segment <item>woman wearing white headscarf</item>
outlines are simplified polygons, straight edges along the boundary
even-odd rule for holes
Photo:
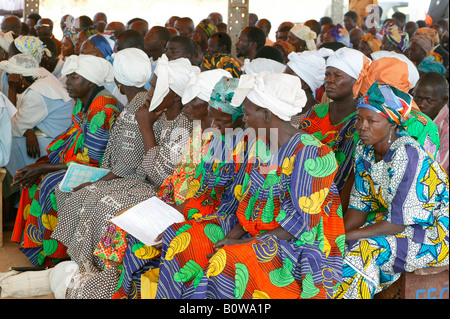
[[[241,69],[246,74],[251,75],[262,72],[266,71],[272,73],[282,73],[286,70],[286,65],[272,59],[264,58],[257,58],[250,61],[250,59],[245,59],[244,64]]]
[[[339,195],[333,180],[337,167],[333,152],[310,135],[299,131],[290,124],[290,118],[301,111],[306,99],[298,77],[286,74],[262,73],[253,75],[242,75],[231,104],[237,106],[243,101],[246,125],[257,132],[265,131],[265,135],[258,135],[250,145],[249,161],[245,167],[246,177],[235,186],[235,194],[240,200],[236,213],[225,215],[218,210],[214,215],[192,224],[190,229],[175,237],[161,257],[160,279],[170,278],[171,264],[177,251],[176,242],[187,240],[190,262],[172,277],[178,282],[187,282],[194,277],[194,282],[182,289],[180,297],[231,299],[272,298],[288,299],[309,298],[328,298],[333,296],[333,287],[341,282],[342,253],[336,239],[344,233],[342,217],[338,216],[339,206]],[[205,236],[204,245],[193,246],[187,237],[197,225],[208,224],[204,229]],[[159,285],[156,298],[177,298],[176,289],[161,289]],[[190,269],[194,271],[187,276],[183,275]],[[320,241],[326,241],[325,246],[321,246]]]
[[[50,75],[41,77],[38,62],[31,56],[24,54],[17,54],[7,61],[0,62],[0,68],[9,75],[9,98],[19,111],[11,118],[11,123],[13,138],[11,158],[7,168],[13,177],[17,170],[35,162],[40,156],[46,153],[46,149],[53,139],[63,132],[70,126],[74,101],[56,78]],[[19,94],[19,100],[15,99]]]
[[[332,148],[335,153],[339,166],[338,172],[336,176],[335,182],[341,194],[342,205],[346,208],[352,181],[353,156],[352,156],[355,145],[353,137],[355,131],[356,111],[356,101],[353,96],[352,88],[361,73],[365,73],[371,62],[365,55],[357,50],[349,48],[341,48],[336,51],[327,58],[324,82],[325,92],[331,102],[318,105],[309,111],[304,118],[299,128],[313,135],[323,143]]]
[[[291,53],[288,57],[289,61],[284,72],[285,73],[298,76],[300,78],[302,87],[307,97],[307,102],[301,113],[295,116],[292,121],[292,125],[298,127],[306,113],[314,106],[319,104],[315,97],[316,90],[322,86],[324,82],[325,72],[325,60],[318,51],[306,51],[299,53]]]
[[[173,173],[176,162],[192,131],[192,123],[181,112],[182,107],[181,99],[192,72],[199,72],[198,68],[192,66],[186,58],[182,60],[166,61],[158,65],[150,82],[151,87],[147,94],[142,96],[144,90],[140,90],[138,103],[126,112],[119,124],[120,132],[114,132],[114,138],[108,145],[108,149],[102,166],[111,170],[110,176],[75,191],[73,196],[65,200],[64,204],[60,206],[61,217],[66,219],[56,227],[53,237],[66,246],[69,257],[79,265],[86,263],[95,269],[102,270],[105,265],[104,261],[93,254],[111,219],[122,210],[137,204],[155,195],[158,188],[169,174]],[[121,87],[122,93],[126,93],[125,86],[132,84],[142,87],[147,83],[151,73],[150,62],[140,49],[125,49],[118,52],[114,61],[115,80]],[[97,287],[99,296],[110,298],[118,281],[117,272],[113,270],[100,273],[98,277],[91,280],[105,281],[103,276],[109,276],[111,285]],[[67,292],[72,299],[80,295],[87,297],[91,292],[88,284],[85,291],[74,289]],[[157,97],[159,101],[154,103],[156,92],[161,93]],[[83,267],[79,267],[79,272],[83,273]]]
[[[25,188],[22,193],[12,241],[21,243],[23,251],[34,265],[52,265],[67,256],[65,247],[50,237],[56,225],[58,215],[55,194],[55,189],[64,176],[70,162],[97,167],[101,165],[111,131],[120,112],[117,107],[118,101],[103,87],[104,83],[114,81],[113,68],[106,60],[91,56],[71,56],[66,61],[62,73],[67,75],[67,91],[70,97],[76,100],[72,115],[72,122],[65,132],[56,137],[47,149],[47,155],[40,158],[35,164],[31,164],[19,170],[16,174],[14,180],[14,185],[18,184]],[[33,213],[27,215],[28,210]]]

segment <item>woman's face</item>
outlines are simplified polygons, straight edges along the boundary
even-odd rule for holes
[[[191,121],[196,120],[201,120],[209,116],[208,111],[208,103],[197,97],[192,100],[186,104],[184,106],[182,111],[185,116]]]
[[[92,86],[90,81],[86,80],[85,78],[78,74],[74,72],[68,75],[67,74],[66,85],[66,89],[70,97],[74,99],[79,98],[85,97],[90,91]]]
[[[87,38],[84,32],[82,31],[83,32],[79,32],[77,36],[77,40],[75,44],[74,53],[74,54],[78,55],[80,54],[80,50],[81,46],[87,39]]]
[[[61,52],[64,57],[72,55],[75,53],[75,48],[71,41],[68,38],[64,37],[61,44]]]
[[[372,50],[369,45],[365,42],[364,41],[360,41],[358,48],[358,50],[366,56],[371,59],[371,56]]]
[[[232,115],[230,114],[225,113],[209,106],[208,107],[208,112],[212,119],[211,127],[216,129],[219,130],[222,135],[225,135],[225,130],[228,128],[233,128],[234,124],[232,119]]]
[[[243,103],[243,107],[244,115],[243,120],[245,123],[245,127],[247,128],[249,127],[254,129],[263,128],[267,126],[265,121],[264,118],[264,109],[263,109],[249,100],[250,99],[246,98]]]
[[[419,65],[426,56],[427,54],[425,50],[420,47],[416,42],[412,41],[410,44],[410,46],[408,52],[409,58],[411,61],[417,65]]]
[[[80,54],[88,55],[92,55],[97,57],[104,58],[104,57],[97,47],[94,45],[92,41],[88,40],[87,40],[85,41],[84,41],[80,48]]]
[[[295,47],[297,53],[298,52],[302,52],[306,50],[306,42],[296,36],[291,32],[288,33],[287,42],[289,43]]]
[[[355,82],[355,79],[354,79],[346,73],[336,68],[332,67],[328,67],[326,68],[324,84],[326,93],[328,97],[334,100],[338,100],[346,97],[353,94],[352,89]]]
[[[177,96],[170,88],[169,92],[164,98],[161,102],[159,106],[158,106],[152,111],[154,112],[158,112],[164,110],[173,105],[174,101]],[[152,100],[157,82],[157,77],[154,73],[150,82],[150,87],[147,93],[147,98],[146,98],[149,104],[150,104],[151,100]]]
[[[358,133],[360,139],[364,145],[381,145],[385,143],[387,144],[391,133],[393,124],[390,123],[386,118],[374,111],[364,107],[361,107],[357,109],[356,120],[355,126]]]

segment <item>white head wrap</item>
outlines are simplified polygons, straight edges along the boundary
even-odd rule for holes
[[[334,54],[334,51],[332,49],[326,48],[320,48],[318,51],[319,54],[325,59],[326,59],[330,56]]]
[[[103,58],[98,57],[91,55],[72,55],[67,58],[64,64],[63,68],[61,72],[64,75],[68,75],[72,73],[76,73],[82,76],[87,80],[99,86],[104,85],[110,83],[114,81],[114,71],[112,66],[110,62]]]
[[[306,42],[307,49],[310,50],[316,50],[315,40],[317,36],[317,34],[309,28],[309,27],[302,24],[298,24],[293,27],[290,30],[295,36],[301,39]]]
[[[174,91],[178,96],[183,97],[187,85],[189,81],[191,72],[195,72],[200,73],[200,68],[193,66],[189,60],[185,58],[180,58],[175,60],[169,61],[166,55],[164,53],[158,60],[157,65],[154,72],[157,77],[157,82],[150,105],[149,110],[152,111],[158,107],[169,92],[170,89]]]
[[[322,56],[318,51],[306,51],[299,53],[291,52],[288,57],[290,61],[287,64],[303,81],[307,83],[311,90],[313,92],[321,86],[322,86],[324,82],[326,65],[325,60]]]
[[[140,88],[147,84],[152,74],[151,63],[146,53],[140,49],[134,48],[127,48],[119,51],[114,57],[113,67],[114,69],[114,76],[118,82],[126,86],[136,87]]]
[[[2,69],[6,72],[10,74],[20,74],[26,77],[30,76],[36,79],[40,77],[40,67],[38,61],[33,57],[29,55],[25,54],[17,54],[12,57],[8,60],[0,61],[0,69]]]
[[[242,72],[246,74],[251,75],[265,71],[272,73],[283,73],[286,67],[287,66],[275,60],[264,58],[256,58],[251,61],[248,59],[244,59],[244,64],[241,68]]]
[[[365,67],[368,62],[370,64],[371,60],[358,50],[350,48],[344,47],[337,50],[333,54],[328,57],[326,64],[327,67],[334,67],[344,72],[356,80],[359,76],[361,72]]]
[[[267,109],[284,121],[290,121],[291,117],[299,113],[305,105],[307,100],[305,92],[301,87],[300,79],[296,76],[287,74],[263,72],[258,74],[250,75],[243,74],[240,78],[239,85],[234,94],[231,104],[233,106],[240,106],[246,97],[252,102],[259,106]]]
[[[371,53],[371,56],[373,60],[377,60],[381,58],[390,57],[396,58],[407,63],[409,73],[408,80],[412,85],[412,87],[415,87],[420,77],[419,73],[416,66],[415,67],[414,63],[403,54],[398,53],[393,51],[389,51],[382,50]]]
[[[14,41],[13,35],[12,31],[10,31],[6,33],[0,32],[0,46],[7,52],[9,49],[10,44]]]
[[[188,103],[197,97],[206,102],[209,102],[212,90],[222,77],[232,78],[232,75],[227,71],[223,69],[214,69],[212,70],[204,71],[200,73],[195,72],[191,72],[189,81],[183,95],[182,100],[183,105]]]

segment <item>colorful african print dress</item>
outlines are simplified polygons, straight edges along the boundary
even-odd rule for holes
[[[449,208],[448,177],[440,165],[411,137],[401,137],[393,142],[384,158],[380,162],[375,162],[373,146],[364,146],[361,142],[356,147],[355,182],[350,199],[350,208],[370,213],[366,223],[362,227],[368,226],[383,220],[400,225],[406,225],[406,229],[401,234],[380,236],[347,242],[343,270],[343,282],[337,290],[335,298],[368,299],[397,280],[403,272],[411,272],[417,269],[448,265]]]
[[[354,112],[345,118],[339,123],[335,125],[330,123],[329,114],[329,103],[318,105],[311,109],[305,117],[299,127],[303,131],[312,135],[324,144],[330,147],[335,152],[335,156],[339,166],[335,179],[335,183],[339,191],[341,191],[349,177],[353,168],[353,159],[355,144],[355,140],[354,135],[356,132],[355,124],[356,120],[356,112]]]
[[[61,170],[40,177],[30,189],[23,189],[11,241],[20,243],[20,249],[30,260],[34,266],[42,265],[46,266],[55,264],[62,258],[67,258],[66,248],[56,240],[50,237],[58,222],[58,211],[55,194],[55,188],[65,175],[66,170]],[[106,89],[102,87],[93,94],[90,104],[84,112],[80,99],[76,104],[73,112],[72,123],[68,130],[56,138],[48,147],[48,161],[53,164],[74,162],[91,166],[100,166],[111,131],[120,112],[117,106],[117,101]]]
[[[250,150],[242,181],[234,184],[234,194],[240,201],[236,214],[223,214],[219,208],[215,213],[169,227],[164,234],[158,288],[156,298],[216,298],[220,299],[275,298],[333,298],[334,288],[340,283],[345,237],[339,194],[333,181],[338,167],[334,154],[331,150],[309,134],[299,133],[294,136],[273,155],[264,141],[256,139]],[[214,244],[223,238],[239,223],[253,238],[249,243],[225,246],[208,259],[207,255],[214,253]],[[281,227],[295,237],[287,242],[267,232]]]

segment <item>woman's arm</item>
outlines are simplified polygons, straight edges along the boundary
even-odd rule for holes
[[[20,185],[22,187],[28,188],[33,186],[33,185],[40,176],[53,172],[60,170],[67,170],[68,166],[64,163],[56,164],[52,164],[48,162],[40,162],[38,163],[31,164],[17,171],[14,177],[13,181],[12,186],[16,185]]]
[[[385,235],[395,235],[402,232],[406,227],[405,225],[401,225],[393,224],[387,221],[383,220],[374,224],[361,228],[367,220],[368,213],[354,209],[348,209],[344,216],[344,224],[346,236],[346,240],[360,240],[358,239],[373,237]]]

